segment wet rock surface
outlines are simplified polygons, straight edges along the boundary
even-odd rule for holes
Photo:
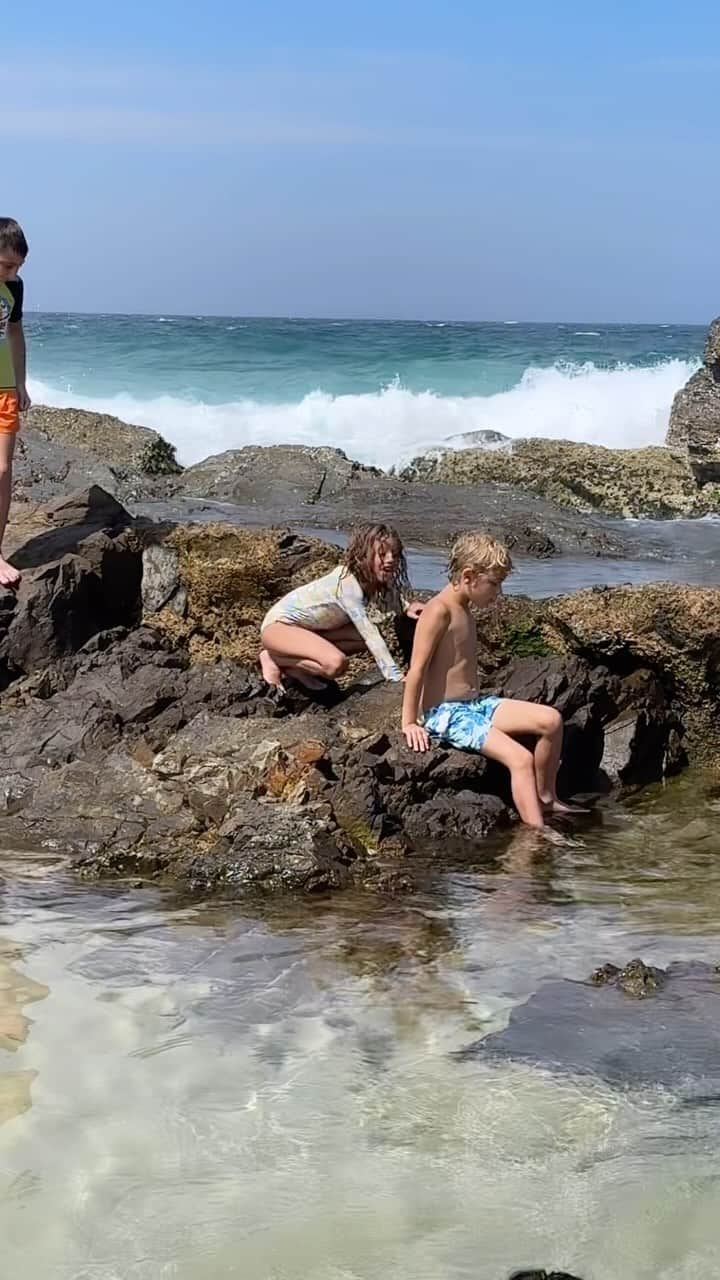
[[[348,528],[360,520],[378,520],[395,524],[406,542],[421,546],[445,546],[461,529],[481,525],[520,553],[544,557],[569,551],[597,555],[623,555],[623,530],[599,519],[585,518],[534,495],[489,484],[468,492],[451,483],[412,483],[349,460],[340,450],[294,446],[249,447],[221,454],[187,469],[177,483],[176,498],[224,500],[236,507],[236,518],[245,523],[280,523],[319,528]]]
[[[661,971],[636,961],[622,970],[606,965],[613,975],[613,981],[597,983],[595,975],[587,982],[558,981],[545,983],[527,1003],[513,1010],[508,1027],[470,1047],[464,1055],[490,1061],[499,1059],[525,1063],[570,1075],[593,1074],[613,1085],[642,1088],[662,1085],[689,1101],[715,1099],[720,1091],[720,973],[714,965],[677,961]]]
[[[15,553],[24,575],[20,592],[0,596],[0,674],[4,688],[0,726],[0,840],[52,847],[86,873],[176,877],[198,888],[219,886],[324,891],[355,883],[405,889],[412,864],[492,856],[493,837],[514,823],[507,773],[481,756],[438,747],[423,756],[410,751],[398,730],[402,687],[381,682],[368,659],[354,661],[344,687],[331,686],[314,700],[299,692],[283,699],[262,682],[257,664],[258,627],[267,605],[292,583],[308,580],[335,562],[336,550],[316,540],[277,530],[244,530],[226,526],[170,526],[132,520],[116,500],[93,487],[50,504],[33,518],[31,536]],[[715,709],[720,655],[714,621],[720,609],[720,591],[638,587],[541,602],[513,599],[482,621],[479,669],[483,691],[556,705],[566,724],[561,790],[605,794],[654,782],[683,767],[689,710]],[[377,615],[397,655],[407,651],[412,628]]]

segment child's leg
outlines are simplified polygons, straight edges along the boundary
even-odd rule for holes
[[[497,709],[493,718],[492,726],[513,737],[530,734],[536,737],[534,756],[537,790],[541,803],[559,813],[577,811],[557,799],[556,782],[561,757],[563,736],[563,722],[560,713],[552,707],[514,699],[503,699]]]
[[[5,532],[10,506],[12,487],[12,463],[15,447],[16,435],[8,431],[0,431],[0,547]],[[0,551],[0,586],[8,586],[15,589],[19,584],[21,579],[21,573],[7,562]]]
[[[347,625],[328,631],[320,633],[326,640],[347,655],[352,655],[366,651],[366,645],[353,623],[348,623]]]
[[[510,770],[512,794],[516,808],[523,822],[532,827],[541,828],[545,826],[542,807],[538,796],[533,753],[495,725],[503,704],[495,712],[492,726],[488,732],[481,752],[491,759],[498,761]]]
[[[274,684],[278,683],[275,671],[297,674],[301,679],[305,675],[335,679],[347,669],[348,658],[338,647],[326,639],[324,635],[289,623],[275,622],[264,629],[261,637],[263,646],[260,656],[261,667],[268,682]]]

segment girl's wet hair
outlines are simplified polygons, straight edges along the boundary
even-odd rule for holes
[[[406,560],[401,539],[396,529],[384,523],[365,523],[353,529],[342,561],[346,572],[352,573],[356,578],[367,600],[379,596],[394,589],[401,593],[409,589],[409,584]],[[376,545],[388,542],[395,544],[397,553],[396,562],[392,580],[387,584],[379,584],[373,574],[372,563]]]

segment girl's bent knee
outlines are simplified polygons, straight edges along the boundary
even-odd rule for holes
[[[336,658],[330,658],[323,664],[326,676],[331,679],[335,679],[341,676],[347,671],[349,664],[349,658],[342,653],[338,653]]]

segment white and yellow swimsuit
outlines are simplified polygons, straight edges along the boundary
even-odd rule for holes
[[[262,623],[261,632],[272,623],[280,622],[292,624],[317,632],[337,629],[352,622],[372,655],[385,679],[399,682],[403,677],[401,670],[394,661],[377,627],[368,616],[366,600],[357,578],[341,564],[328,574],[288,593],[269,610]],[[399,612],[405,604],[395,592]]]

